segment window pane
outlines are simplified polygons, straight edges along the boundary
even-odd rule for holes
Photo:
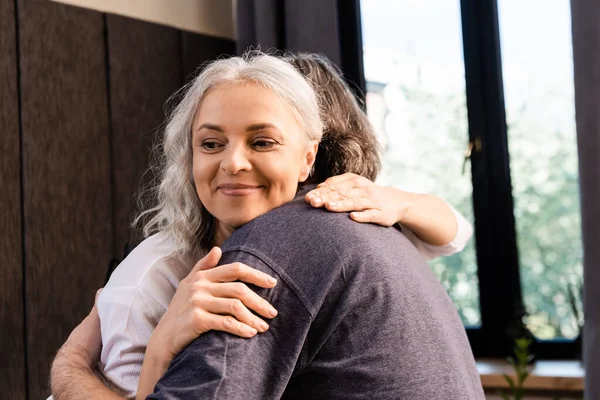
[[[463,155],[468,139],[465,84],[459,1],[431,0],[425,2],[414,0],[363,0],[361,3],[365,74],[367,82],[367,111],[383,146],[383,170],[378,180],[379,184],[393,186],[409,191],[436,194],[447,200],[469,220],[473,222],[472,187],[469,166],[463,171]],[[474,240],[471,240],[466,249],[460,253],[430,261],[431,266],[449,292],[465,325],[476,326],[481,322]]]
[[[530,330],[540,339],[574,338],[578,335],[582,318],[581,288],[582,284],[582,247],[580,235],[580,220],[577,155],[575,129],[571,33],[569,0],[499,0],[498,4],[511,171],[523,294],[528,315],[525,319]]]

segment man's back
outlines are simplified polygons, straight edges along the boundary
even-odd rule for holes
[[[315,210],[299,199],[260,217],[236,231],[223,247],[223,263],[239,261],[278,277],[279,283],[275,289],[257,291],[279,310],[279,315],[271,322],[269,331],[251,339],[237,338],[221,332],[204,334],[178,356],[165,376],[158,384],[156,398],[172,395],[182,398],[315,398],[340,399],[363,398],[392,399],[481,399],[483,394],[466,336],[455,309],[443,288],[416,250],[398,230],[352,222],[347,215]]]

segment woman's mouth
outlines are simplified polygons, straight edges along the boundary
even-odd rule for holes
[[[262,186],[257,185],[253,185],[234,183],[227,183],[218,185],[217,190],[223,194],[227,196],[245,196],[256,193],[262,189]]]

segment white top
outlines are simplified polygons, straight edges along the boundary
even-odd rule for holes
[[[106,378],[122,390],[126,397],[133,398],[136,393],[146,346],[154,329],[165,312],[181,280],[186,277],[198,260],[182,260],[169,256],[174,252],[175,244],[161,234],[156,234],[147,238],[139,245],[120,263],[111,276],[109,281],[98,297],[97,306],[101,324],[102,343],[103,343],[99,368]],[[425,243],[409,230],[403,227],[403,233],[426,259],[452,254],[462,250],[472,235],[472,228],[462,215],[452,208],[457,220],[457,234],[452,242],[444,246],[433,246]]]

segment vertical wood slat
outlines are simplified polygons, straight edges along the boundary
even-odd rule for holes
[[[130,228],[135,209],[135,195],[141,185],[149,184],[150,174],[143,175],[148,170],[150,149],[157,133],[162,133],[160,127],[164,119],[163,104],[181,85],[181,70],[179,32],[175,29],[114,15],[107,15],[110,92],[110,105],[112,140],[113,211],[115,228],[115,254],[120,257],[126,243],[135,241]]]
[[[48,394],[48,367],[53,356],[75,325],[81,321],[93,303],[95,289],[102,284],[108,262],[113,251],[110,204],[108,110],[106,95],[105,52],[102,14],[43,0],[18,0],[19,18],[22,108],[24,225],[26,288],[27,345],[30,399],[40,399]]]
[[[21,198],[20,191],[20,140],[18,110],[17,44],[14,1],[2,1],[0,6],[0,180],[2,187],[0,191],[0,328],[1,332],[0,345],[0,384],[3,392],[2,396],[9,399],[18,399],[25,398],[26,392],[24,345],[24,327],[22,245]]]

